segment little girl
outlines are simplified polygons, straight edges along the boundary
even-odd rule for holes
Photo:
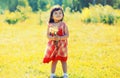
[[[61,61],[62,67],[64,74],[63,73],[63,78],[68,78],[67,69],[67,55],[68,57],[67,52],[67,46],[68,42],[67,44],[67,39],[69,35],[68,29],[66,25],[63,21],[64,15],[62,8],[59,6],[55,7],[51,10],[51,12],[49,22],[47,32],[47,36],[49,40],[47,46],[45,55],[43,61],[43,63],[50,63],[48,62],[52,61],[51,66],[51,73],[50,78],[54,78],[55,77],[55,73],[56,65],[59,59]]]

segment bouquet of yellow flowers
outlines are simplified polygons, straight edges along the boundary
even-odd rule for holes
[[[51,26],[49,29],[50,34],[53,36],[57,36],[58,28],[57,26]],[[59,40],[56,40],[55,39],[54,43],[57,47],[58,41]]]
[[[55,36],[57,36],[58,28],[57,26],[52,26],[49,28],[50,34],[51,34]]]

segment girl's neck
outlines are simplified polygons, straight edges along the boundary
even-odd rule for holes
[[[61,24],[61,21],[57,22],[54,22],[53,25],[58,26]]]

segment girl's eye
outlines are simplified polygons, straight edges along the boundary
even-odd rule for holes
[[[54,13],[57,14],[57,12]]]
[[[62,14],[60,11],[59,14]]]

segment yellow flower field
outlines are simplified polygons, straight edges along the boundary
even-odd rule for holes
[[[70,35],[69,39],[68,54],[69,52],[68,65],[68,70],[69,78],[120,78],[120,22],[114,25],[110,25],[98,23],[94,24],[90,23],[91,24],[85,24],[81,22],[80,23],[79,17],[80,19],[79,13],[71,14],[67,13],[69,14],[65,14],[65,21],[68,26]],[[50,64],[43,64],[42,61],[47,42],[46,32],[47,26],[46,20],[48,19],[48,13],[42,13],[41,15],[42,21],[43,21],[41,25],[37,23],[40,21],[38,20],[39,14],[30,14],[31,18],[30,18],[23,22],[20,22],[14,25],[10,25],[6,23],[4,23],[1,19],[0,24],[0,78],[48,78],[50,74]],[[62,78],[62,68],[60,62],[58,62],[56,73],[58,78]]]

